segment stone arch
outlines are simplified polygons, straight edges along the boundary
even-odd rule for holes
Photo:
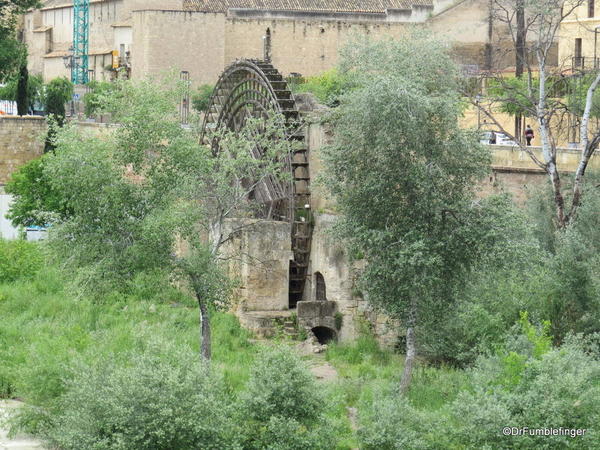
[[[337,341],[337,332],[331,328],[323,326],[317,326],[311,329],[311,330],[314,335],[318,341],[321,345],[330,343],[332,341]]]
[[[315,272],[314,277],[315,275],[315,301],[327,301],[326,288],[326,284],[323,275],[319,272]]]

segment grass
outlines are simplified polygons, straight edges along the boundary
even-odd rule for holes
[[[159,335],[173,343],[188,346],[195,352],[199,351],[198,311],[191,301],[187,304],[162,303],[156,298],[145,299],[114,294],[110,302],[96,303],[84,298],[78,299],[63,288],[64,282],[57,269],[45,268],[29,279],[0,284],[0,397],[18,397],[34,404],[47,404],[63,392],[63,379],[70,363],[77,359],[87,360],[104,356],[118,357],[131,350],[143,351],[148,336]],[[224,377],[231,390],[237,391],[244,385],[256,350],[248,341],[249,333],[241,328],[236,318],[229,314],[217,312],[213,314],[213,351],[215,364],[223,368]]]
[[[150,340],[155,337],[199,355],[198,309],[194,301],[166,288],[158,288],[154,279],[141,277],[128,295],[113,292],[100,301],[79,297],[66,288],[68,284],[60,271],[53,267],[36,268],[26,263],[27,271],[19,271],[16,259],[10,266],[10,277],[0,278],[0,398],[19,398],[32,405],[51,407],[65,390],[65,382],[75,361],[91,362],[106,357],[128,363],[126,355],[131,352],[146,352]],[[330,344],[325,359],[336,368],[339,378],[325,385],[330,405],[328,415],[339,439],[337,449],[358,448],[358,440],[348,417],[348,407],[369,408],[376,398],[398,385],[403,368],[403,356],[381,349],[373,337],[364,334],[350,344]],[[238,393],[245,388],[258,346],[252,343],[250,333],[241,327],[236,317],[229,313],[213,312],[212,319],[213,365],[220,369],[229,392]],[[464,372],[446,367],[436,368],[420,363],[415,370],[409,398],[414,407],[424,411],[442,411],[456,396],[458,392],[468,387],[468,378]],[[27,246],[20,250],[23,258],[38,258],[36,246]],[[311,360],[323,359],[309,356]]]

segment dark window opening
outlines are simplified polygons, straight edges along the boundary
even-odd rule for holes
[[[583,65],[582,50],[582,40],[581,38],[577,38],[575,39],[574,60],[574,66],[577,67],[582,67]]]
[[[302,300],[306,275],[306,268],[298,266],[294,261],[290,261],[289,274],[290,285],[289,286],[289,308],[293,309],[297,307],[297,302]]]
[[[315,275],[316,290],[316,294],[315,296],[317,301],[327,301],[326,294],[326,286],[325,281],[323,276],[320,272],[316,272]]]
[[[263,35],[264,45],[264,59],[267,63],[271,61],[271,33],[270,28],[267,28],[265,35],[264,37]]]
[[[588,18],[592,18],[595,17],[595,0],[588,0]]]
[[[323,345],[336,340],[336,333],[333,329],[326,327],[319,326],[313,328],[312,331],[315,336],[320,344]]]

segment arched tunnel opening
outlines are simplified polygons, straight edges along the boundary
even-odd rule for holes
[[[311,329],[313,333],[321,345],[326,344],[337,339],[337,335],[336,331],[330,328],[321,326],[318,326]]]

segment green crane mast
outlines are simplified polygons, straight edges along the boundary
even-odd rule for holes
[[[73,0],[73,56],[71,80],[74,84],[84,84],[88,82],[88,63],[89,41],[89,8],[90,0]]]

